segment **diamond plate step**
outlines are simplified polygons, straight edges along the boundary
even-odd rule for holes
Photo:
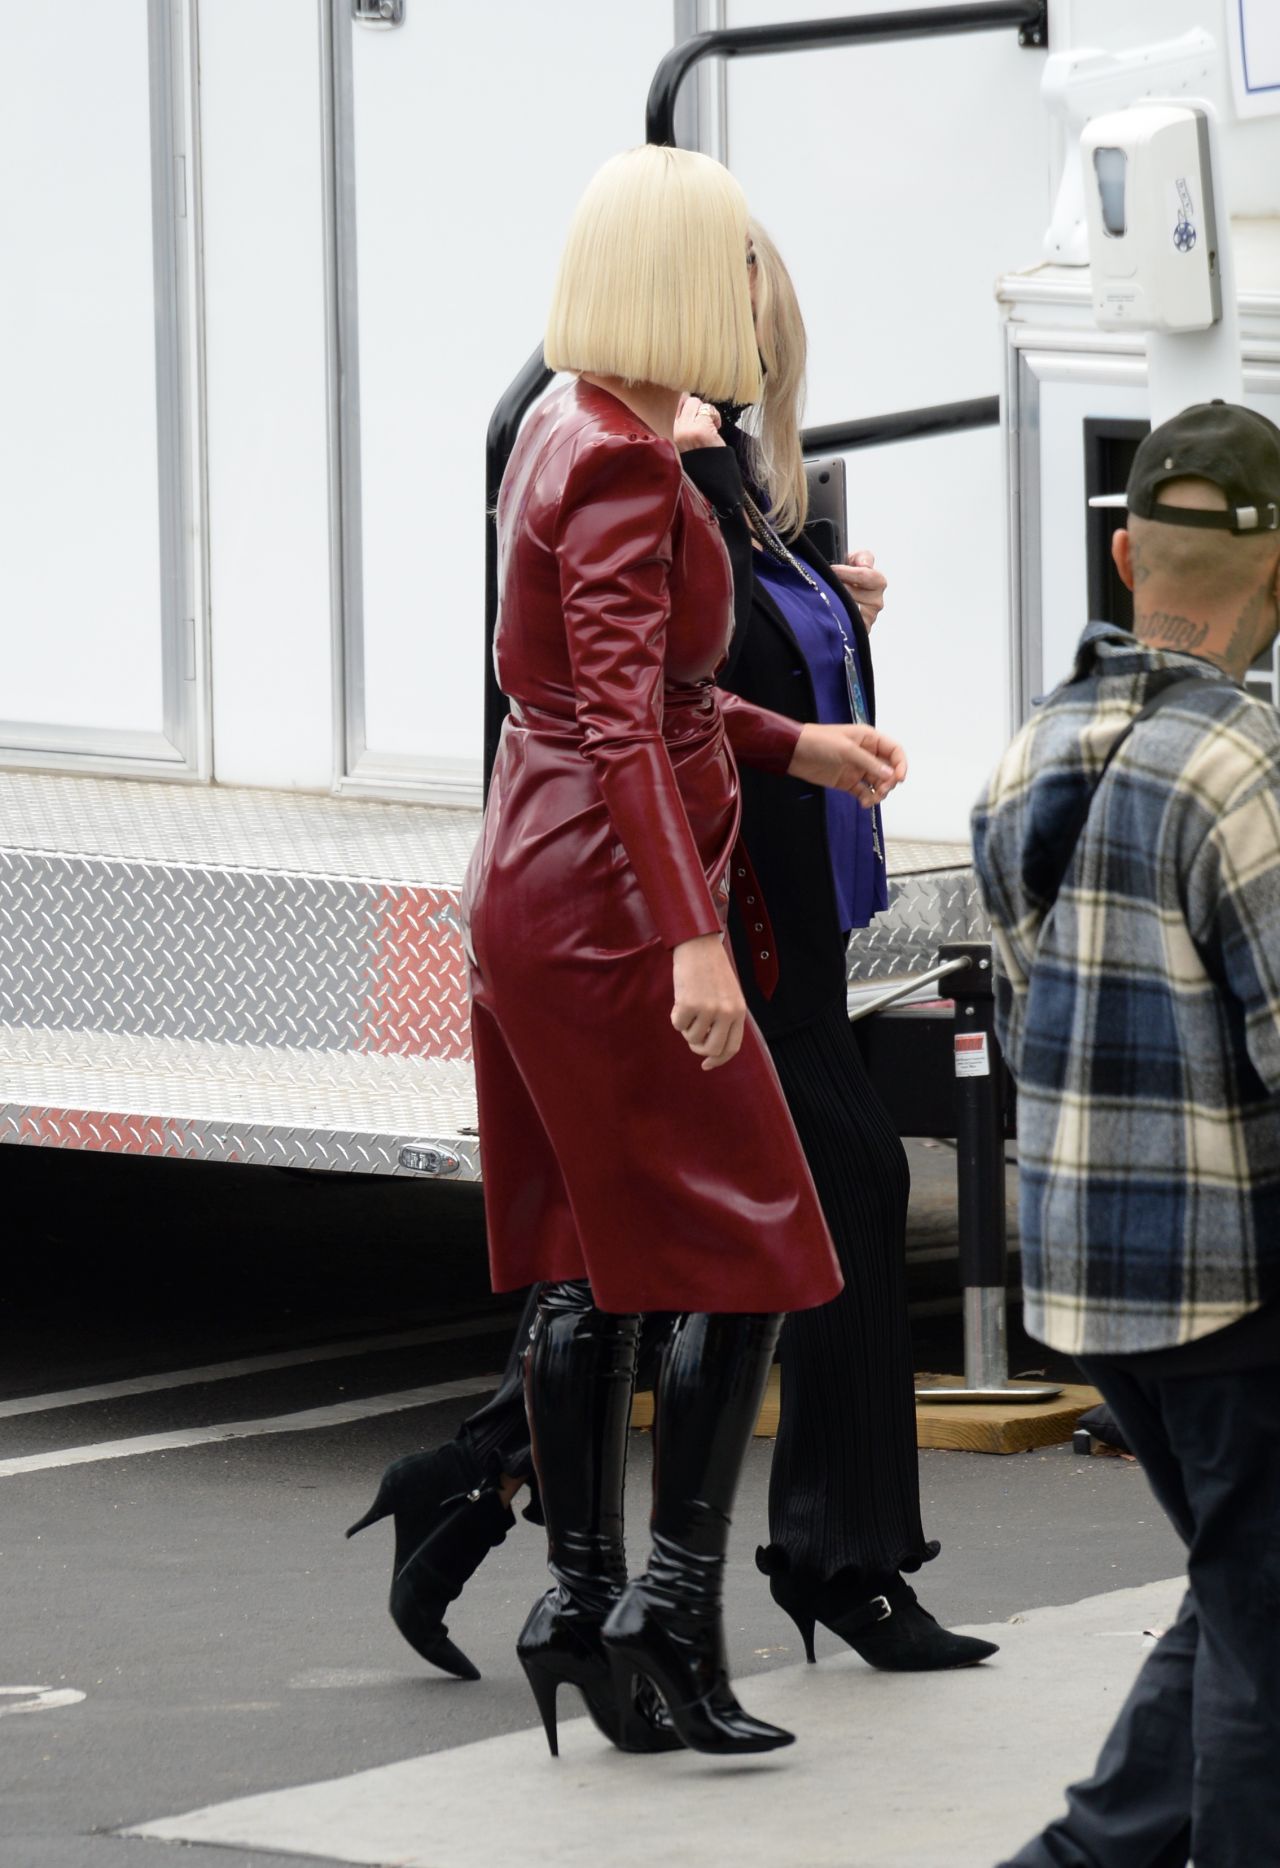
[[[479,823],[477,813],[250,792],[198,791],[181,786],[12,775],[0,779],[0,1021],[17,1026],[257,1045],[463,1058],[469,1055],[468,1014],[457,896]]]
[[[0,1026],[0,1142],[330,1170],[398,1174],[400,1148],[424,1143],[455,1163],[451,1177],[476,1181],[480,1176],[473,1075],[469,1060],[315,1051],[85,1031],[34,1030]]]
[[[889,906],[867,929],[853,932],[848,947],[848,978],[852,988],[883,984],[924,972],[934,963],[940,945],[955,941],[990,941],[990,923],[981,902],[968,846],[948,843],[887,842],[886,851],[889,873]]]

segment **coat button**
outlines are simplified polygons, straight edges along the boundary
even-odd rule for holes
[[[756,923],[754,926],[754,931],[759,932],[764,931],[763,923]]]
[[[762,961],[767,961],[770,957],[769,950],[761,950],[759,957]]]
[[[756,899],[753,895],[747,895],[745,899],[747,905],[754,906]]]

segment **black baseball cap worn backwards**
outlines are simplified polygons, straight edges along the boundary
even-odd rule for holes
[[[1280,429],[1265,416],[1239,405],[1217,400],[1187,408],[1152,431],[1139,445],[1127,486],[1126,503],[1130,513],[1145,519],[1175,525],[1224,530],[1240,535],[1280,530]],[[1219,488],[1228,502],[1226,511],[1196,511],[1159,502],[1160,487],[1181,478],[1204,479]]]

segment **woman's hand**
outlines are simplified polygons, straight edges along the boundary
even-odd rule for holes
[[[842,585],[858,606],[865,626],[869,632],[883,607],[887,580],[884,574],[875,568],[875,554],[868,550],[856,550],[849,553],[844,563],[833,565],[832,569]]]
[[[674,426],[674,438],[678,451],[684,452],[701,447],[722,447],[726,445],[720,433],[721,416],[714,406],[693,395],[683,395],[678,406]]]
[[[874,726],[854,724],[809,724],[804,725],[787,774],[828,788],[851,792],[866,809],[880,803],[907,775],[907,759],[900,744]]]
[[[682,942],[673,949],[673,1007],[670,1021],[696,1055],[703,1059],[702,1070],[707,1071],[729,1062],[740,1049],[747,1010],[737,976],[721,936],[712,934]]]

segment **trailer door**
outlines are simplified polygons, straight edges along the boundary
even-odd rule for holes
[[[631,0],[626,6],[601,6],[598,0],[485,0],[404,0],[402,24],[380,29],[352,20],[361,0],[328,0],[331,37],[335,310],[334,421],[341,442],[340,493],[344,640],[343,789],[460,804],[479,803],[482,738],[484,437],[490,412],[542,328],[561,240],[577,196],[602,159],[643,139],[645,95],[652,72],[674,37],[672,0]]]

